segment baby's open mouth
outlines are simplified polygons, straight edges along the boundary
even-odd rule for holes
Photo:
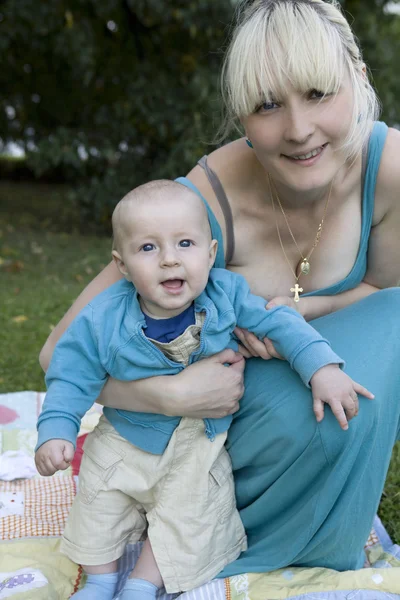
[[[168,289],[175,290],[180,289],[185,281],[181,279],[170,279],[163,282],[162,281],[162,285]]]

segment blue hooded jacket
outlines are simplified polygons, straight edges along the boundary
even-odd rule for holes
[[[68,440],[75,445],[82,417],[97,399],[108,377],[129,381],[161,375],[174,375],[183,370],[184,366],[167,358],[144,334],[146,325],[135,287],[125,280],[121,280],[99,294],[80,312],[57,344],[46,376],[47,392],[42,412],[38,421],[38,449],[45,441],[58,438]],[[236,326],[247,329],[261,339],[269,337],[278,351],[298,373],[307,387],[312,376],[319,368],[332,363],[343,365],[343,361],[335,354],[326,340],[294,310],[282,305],[269,310],[265,310],[266,300],[252,294],[244,277],[224,269],[212,268],[206,289],[195,301],[195,311],[207,313],[200,337],[200,348],[191,355],[189,364],[217,353],[229,347],[236,350],[238,345],[232,332]],[[120,435],[143,450],[156,454],[162,454],[181,418],[148,413],[133,412],[105,407],[104,414]],[[216,434],[227,430],[232,420],[232,415],[219,419],[205,419],[206,435],[212,440]]]

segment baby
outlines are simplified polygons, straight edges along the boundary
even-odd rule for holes
[[[140,186],[120,201],[113,214],[114,259],[124,278],[97,296],[80,313],[57,344],[46,378],[48,390],[39,420],[36,465],[41,475],[51,475],[70,466],[82,417],[97,398],[108,376],[124,381],[177,373],[193,362],[238,345],[232,332],[236,326],[248,329],[261,339],[267,336],[307,386],[311,385],[313,398],[350,412],[359,393],[371,398],[372,394],[349,378],[340,368],[342,362],[324,339],[297,312],[283,305],[266,311],[264,299],[251,294],[245,278],[227,270],[213,268],[218,243],[211,236],[206,209],[197,195],[179,183],[163,180]],[[122,592],[121,600],[154,598],[163,584],[169,593],[189,590],[211,580],[246,548],[246,535],[235,503],[234,486],[230,458],[224,446],[232,417],[200,420],[105,408],[97,428],[86,438],[77,494],[63,535],[62,551],[76,563],[82,564],[88,576],[85,587],[74,595],[74,599],[112,600],[117,585],[117,563],[128,541],[139,541],[147,530],[143,551]]]

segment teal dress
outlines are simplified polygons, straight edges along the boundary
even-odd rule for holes
[[[248,549],[236,561],[225,568],[221,577],[248,572],[266,572],[290,565],[333,568],[339,571],[362,568],[364,560],[363,547],[368,537],[380,500],[394,444],[400,431],[400,288],[390,288],[378,292],[344,309],[312,321],[312,325],[331,342],[333,348],[346,362],[346,373],[375,394],[375,400],[371,401],[361,397],[359,415],[351,421],[348,432],[342,431],[328,407],[325,411],[325,418],[319,425],[313,416],[311,393],[285,361],[253,359],[247,361],[245,373],[245,392],[228,434],[228,449],[232,460],[236,485],[237,502],[248,537]],[[369,144],[363,194],[362,229],[358,255],[352,270],[345,279],[330,287],[313,292],[307,295],[333,295],[353,288],[361,282],[366,272],[368,242],[373,214],[376,179],[388,126],[376,122]],[[221,230],[208,207],[214,237],[222,244]],[[180,182],[200,193],[186,178],[179,178]],[[224,263],[220,253],[218,267]]]

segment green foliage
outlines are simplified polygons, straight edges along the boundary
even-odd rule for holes
[[[72,199],[82,210],[82,217],[100,223],[108,221],[111,209],[124,192],[150,178],[174,177],[185,173],[205,151],[209,151],[207,144],[214,132],[213,115],[217,110],[217,83],[221,57],[218,51],[225,39],[225,28],[231,17],[232,7],[229,0],[198,0],[192,3],[185,0],[81,0],[34,3],[30,0],[6,0],[1,7],[0,38],[0,86],[5,93],[1,102],[0,118],[1,136],[5,139],[22,140],[27,150],[29,164],[38,178],[57,168],[64,178],[77,184]],[[6,118],[6,106],[14,107],[15,118]]]
[[[39,352],[51,331],[87,283],[111,260],[111,239],[100,236],[80,235],[69,225],[70,233],[54,231],[59,224],[59,215],[64,213],[65,186],[24,183],[10,183],[0,182],[0,349],[0,393],[22,390],[45,390],[44,377],[38,362]]]
[[[388,124],[400,126],[400,110],[398,100],[400,96],[400,80],[398,76],[397,60],[400,55],[400,16],[392,14],[386,10],[388,5],[398,3],[400,8],[400,3],[387,0],[343,0],[342,4],[349,21],[360,41],[364,58],[370,69],[370,73],[382,103],[382,117]]]
[[[74,185],[69,199],[81,216],[81,221],[102,226],[108,225],[111,210],[119,198],[131,188],[151,178],[175,177],[186,173],[203,154],[214,149],[209,143],[213,138],[220,116],[218,82],[223,47],[228,37],[230,22],[237,0],[67,0],[36,2],[30,0],[3,0],[0,7],[0,136],[4,142],[11,140],[22,142],[28,154],[28,166],[37,178],[57,177]],[[383,117],[391,124],[400,122],[400,117],[397,99],[400,95],[400,80],[397,76],[397,59],[400,49],[400,17],[384,13],[389,0],[343,0],[342,4],[354,26],[384,105]]]

